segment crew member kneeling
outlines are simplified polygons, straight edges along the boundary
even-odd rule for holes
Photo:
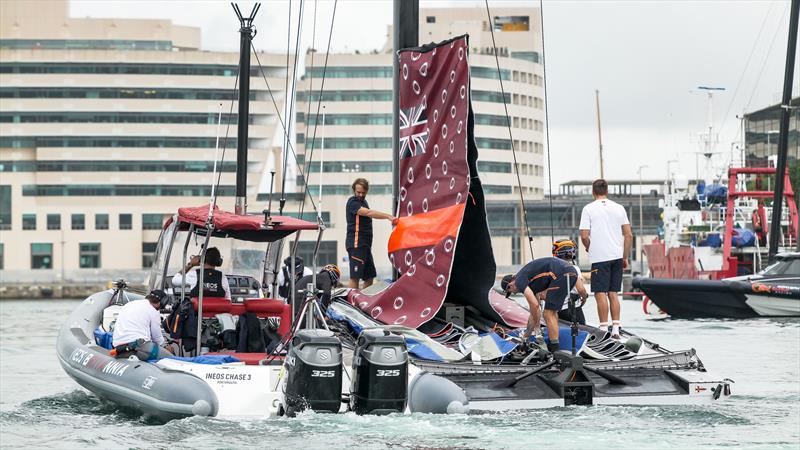
[[[163,358],[167,356],[173,356],[171,352],[163,348],[165,341],[161,331],[161,318],[159,311],[166,294],[161,290],[153,290],[142,300],[129,301],[121,308],[113,330],[112,342],[113,348],[111,354],[119,358],[126,358],[133,354],[143,361]]]
[[[543,342],[541,327],[541,311],[538,299],[545,300],[544,318],[548,331],[549,342],[547,348],[552,352],[559,349],[559,336],[558,315],[570,291],[579,284],[578,290],[585,300],[586,292],[574,266],[558,258],[552,257],[546,257],[533,260],[527,264],[515,275],[508,274],[502,279],[501,286],[507,297],[514,293],[522,292],[529,306],[530,312],[527,328],[522,338],[527,341],[531,334],[535,336],[538,343]]]

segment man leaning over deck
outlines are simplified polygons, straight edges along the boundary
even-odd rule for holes
[[[612,321],[612,337],[619,340],[621,311],[618,294],[622,286],[622,271],[628,267],[632,240],[631,227],[624,207],[608,199],[608,183],[603,179],[596,179],[592,185],[592,193],[595,200],[584,207],[581,214],[580,227],[581,240],[589,255],[591,266],[591,287],[597,303],[598,315],[601,329],[607,330],[608,323],[609,301]]]
[[[371,285],[376,275],[376,270],[371,252],[372,236],[372,218],[389,220],[393,224],[397,224],[397,219],[392,215],[370,209],[366,199],[369,188],[369,182],[363,178],[357,178],[352,185],[353,195],[348,201],[346,207],[347,232],[346,239],[346,246],[349,258],[350,270],[349,288],[359,288],[359,280],[364,280],[363,289]]]

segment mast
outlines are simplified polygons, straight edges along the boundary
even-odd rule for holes
[[[793,82],[798,30],[798,17],[800,13],[800,0],[792,0],[791,7],[785,70],[783,95],[781,103],[780,120],[780,130],[778,146],[778,158],[776,172],[771,223],[769,235],[769,259],[771,262],[777,252],[778,242],[781,232],[781,219],[788,148],[788,134],[790,118],[790,107]]]
[[[419,24],[419,0],[393,0],[393,107],[392,111],[393,117],[392,135],[393,139],[392,152],[392,211],[397,215],[399,204],[399,153],[400,149],[399,140],[399,110],[400,106],[399,87],[400,81],[399,77],[400,67],[397,53],[400,49],[418,46]],[[397,278],[397,271],[393,269],[393,279]]]
[[[595,89],[596,99],[596,104],[597,124],[598,138],[599,146],[600,168],[600,178],[604,180],[604,172],[603,149],[602,142],[601,125],[601,121],[599,99],[599,90]]]
[[[236,183],[235,214],[246,214],[247,202],[247,179],[248,141],[249,107],[250,79],[250,54],[251,44],[254,33],[252,24],[261,4],[256,3],[248,17],[243,17],[238,5],[232,3],[233,8],[240,22],[240,54],[238,74],[239,78],[237,142],[237,162]]]

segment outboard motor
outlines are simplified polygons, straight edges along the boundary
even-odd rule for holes
[[[385,330],[368,330],[361,333],[358,339],[353,359],[350,404],[351,409],[360,415],[367,414],[388,414],[394,412],[403,412],[406,407],[408,395],[407,389],[408,383],[408,355],[405,340],[402,336],[392,334]]]
[[[342,351],[341,342],[329,330],[315,329],[299,330],[292,339],[290,348],[286,357],[284,365],[286,379],[284,391],[284,400],[287,415],[291,417],[306,409],[312,409],[316,412],[338,412],[341,406],[342,376]]]

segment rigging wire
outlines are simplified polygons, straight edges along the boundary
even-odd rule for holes
[[[760,29],[753,43],[751,50],[747,59],[743,70],[741,74],[731,97],[728,108],[722,118],[721,124],[719,128],[720,132],[722,131],[728,117],[733,107],[734,103],[742,82],[749,67],[759,41],[766,25],[767,21],[775,3],[776,2],[771,2],[762,22]],[[736,136],[739,136],[741,129],[739,128]]]
[[[284,121],[275,99],[274,94],[270,86],[255,48],[250,44],[259,67],[259,70],[264,81],[276,112],[278,120],[282,128],[284,135],[288,135],[286,124]],[[299,161],[295,150],[290,141],[289,144],[289,152],[293,155],[295,163],[300,171],[300,176],[304,178],[304,173]],[[316,206],[312,197],[311,199],[312,207],[316,210]]]
[[[286,201],[285,196],[285,189],[287,176],[288,156],[287,148],[291,137],[292,125],[294,117],[294,94],[296,91],[298,58],[302,28],[302,22],[304,6],[304,0],[300,0],[298,16],[298,23],[293,67],[292,72],[292,89],[290,93],[288,85],[289,75],[288,61],[289,49],[289,38],[287,40],[287,69],[285,98],[287,99],[285,103],[286,109],[286,121],[288,125],[288,131],[285,135],[285,141],[287,145],[284,145],[282,174],[281,197],[279,203],[280,213],[282,213]],[[289,17],[289,28],[291,28],[291,0],[290,0]],[[288,36],[290,37],[292,31],[289,30]]]
[[[306,99],[307,107],[305,117],[305,131],[308,131],[308,123],[310,116],[312,102],[310,96],[311,92],[313,92],[313,87],[314,75],[313,71],[314,67],[314,58],[316,51],[316,24],[318,0],[314,0],[314,8],[312,26],[312,31],[310,63],[309,80],[309,89],[306,90]],[[304,165],[305,169],[305,173],[310,173],[311,169],[310,164],[306,163]],[[302,210],[301,215],[302,217]]]
[[[553,216],[552,167],[550,155],[549,111],[548,106],[547,84],[546,67],[546,62],[544,26],[543,5],[543,0],[539,0],[540,12],[540,29],[542,44],[542,57],[543,79],[545,122],[546,152],[547,154],[549,205],[549,213],[551,233],[551,242],[554,242],[554,225]]]
[[[232,113],[236,95],[232,95],[225,134],[223,141],[222,151],[222,155],[220,159],[220,167],[224,163],[225,155],[229,136],[229,132],[233,116]],[[212,199],[211,212],[216,207],[219,190],[219,186],[221,181],[222,169],[217,174],[217,178],[216,185]],[[239,72],[238,65],[237,68],[234,86],[232,92],[236,94],[238,90]]]
[[[337,8],[338,0],[335,0],[334,2],[325,57],[319,94],[315,116],[315,123],[311,142],[311,146],[306,158],[309,168],[311,166],[316,143],[317,130],[319,126],[319,119],[322,102],[322,95],[323,95],[331,43]],[[300,210],[302,214],[306,197],[308,195],[313,205],[313,199],[309,193],[310,179],[304,177],[304,192],[301,203]],[[309,141],[306,138],[306,143]]]
[[[494,33],[494,26],[488,3],[488,0],[485,0],[486,12],[493,45],[493,50],[496,62],[497,72],[501,90],[501,94],[503,97],[503,104],[505,111],[507,126],[517,180],[520,197],[520,201],[525,227],[525,232],[528,238],[528,242],[531,256],[533,256],[533,252],[532,239],[528,222],[520,174],[516,154],[511,126],[511,122],[508,110],[499,62],[499,58]]]
[[[749,108],[750,104],[754,97],[760,82],[761,77],[766,66],[772,51],[775,42],[778,35],[781,30],[781,26],[776,26],[775,31],[763,63],[762,64],[752,92],[750,98],[745,106],[745,110]],[[787,2],[785,7],[781,16],[782,17],[786,16],[791,2]]]

